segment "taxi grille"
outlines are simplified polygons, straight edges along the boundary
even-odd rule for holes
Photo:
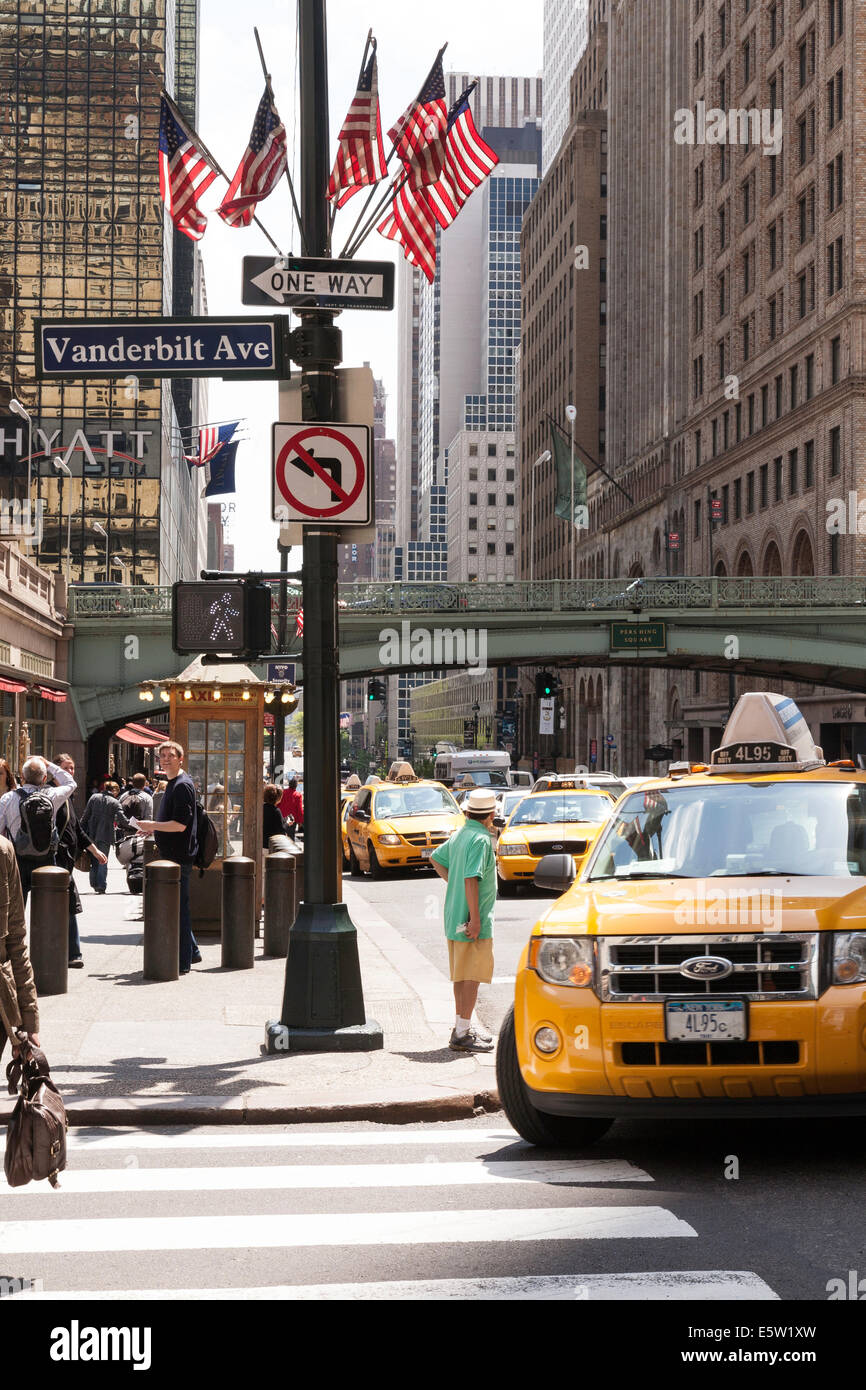
[[[600,993],[603,1000],[610,1002],[629,1002],[684,997],[715,996],[760,999],[817,999],[819,953],[817,932],[768,935],[629,937],[602,937],[598,941]],[[732,963],[732,972],[722,979],[690,979],[680,973],[680,966],[691,958],[703,955],[719,957]]]
[[[449,837],[449,833],[430,832],[430,834],[422,833],[406,834],[402,836],[405,842],[411,845],[416,846],[427,847],[428,845],[437,846],[445,842]]]
[[[532,856],[545,856],[550,854],[567,853],[578,855],[584,855],[588,843],[587,839],[555,839],[548,841],[536,841],[528,845]]]
[[[692,1066],[798,1065],[800,1061],[800,1045],[798,1041],[768,1040],[768,1041],[716,1043],[662,1043],[642,1042],[621,1044],[621,1065],[652,1066]]]

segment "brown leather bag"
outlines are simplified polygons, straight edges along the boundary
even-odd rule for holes
[[[28,1034],[22,1030],[16,1030],[12,1040],[19,1048],[19,1055],[10,1062],[6,1070],[9,1094],[19,1096],[8,1125],[5,1158],[5,1174],[10,1187],[21,1187],[32,1181],[48,1180],[55,1189],[59,1186],[58,1175],[66,1166],[66,1134],[68,1123],[63,1101],[51,1077],[45,1053],[30,1041]]]

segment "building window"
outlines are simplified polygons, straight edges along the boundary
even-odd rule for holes
[[[718,342],[718,357],[719,379],[724,380],[726,373],[726,344],[724,338]]]
[[[755,397],[754,393],[750,393],[748,397],[748,434],[751,435],[755,432]]]
[[[803,39],[798,48],[799,78],[799,85],[801,90],[815,74],[816,41],[814,27]]]
[[[804,446],[804,488],[807,490],[814,486],[814,440],[808,440]]]
[[[769,422],[769,386],[766,384],[761,387],[761,424],[762,428],[766,427]]]
[[[831,576],[840,574],[840,538],[838,533],[832,533],[829,538],[829,546],[830,558],[829,567]]]
[[[780,456],[774,459],[774,500],[777,504],[783,500],[783,457]]]
[[[789,468],[789,496],[793,496],[797,495],[799,489],[798,482],[798,464],[799,460],[798,449],[789,450],[788,462]]]
[[[832,130],[843,118],[843,71],[840,69],[827,83],[827,95],[828,129]]]
[[[843,153],[840,152],[827,166],[827,189],[828,209],[831,214],[842,204],[844,184],[843,177]]]
[[[607,312],[607,304],[605,299],[600,302],[600,326],[606,326]]]
[[[829,46],[833,47],[843,32],[844,0],[828,0],[829,18]]]
[[[470,517],[468,523],[468,529],[471,531],[477,531],[478,527],[478,522],[477,517]]]
[[[783,251],[783,222],[780,217],[770,226],[768,235],[770,270],[775,270],[780,263]]]
[[[743,289],[743,295],[746,296],[751,292],[752,286],[753,252],[752,244],[743,250],[742,259]]]
[[[807,110],[798,122],[798,141],[799,167],[803,168],[815,155],[815,109],[813,104]]]
[[[831,342],[831,384],[838,384],[841,378],[841,336],[835,336]]]
[[[693,362],[693,378],[694,394],[696,398],[703,394],[704,385],[703,370],[703,355],[699,355]]]
[[[694,539],[699,541],[701,534],[701,501],[697,499],[694,503]]]
[[[487,473],[488,482],[497,482],[497,470],[494,468],[488,468]]]
[[[740,401],[735,404],[735,434],[736,442],[739,443],[742,438],[742,405]]]
[[[702,461],[702,433],[700,429],[695,432],[695,469],[700,468]]]
[[[743,223],[744,226],[749,225],[753,219],[755,208],[754,188],[755,176],[753,171],[743,182],[741,186],[741,192]]]
[[[790,409],[795,410],[799,403],[799,372],[798,365],[794,364],[790,369],[789,375],[790,383]]]
[[[775,418],[779,419],[783,412],[783,376],[780,374],[775,377]]]
[[[835,426],[829,432],[829,473],[831,477],[835,477],[839,475],[841,471],[841,426]]]
[[[487,498],[487,502],[489,507],[495,507],[497,503],[497,497],[496,493],[488,493]]]
[[[813,184],[799,197],[798,202],[799,241],[802,246],[815,235],[815,188]]]
[[[746,509],[747,515],[753,514],[755,507],[755,475],[754,471],[750,471],[747,475],[747,492]]]
[[[723,203],[718,210],[718,222],[720,246],[723,250],[727,245],[728,220],[727,213],[727,203]]]
[[[728,524],[729,520],[730,489],[727,483],[722,488],[722,524]]]
[[[702,225],[695,230],[693,239],[694,243],[694,266],[695,270],[702,268],[704,261],[704,230]]]
[[[759,504],[762,509],[768,507],[768,479],[769,467],[767,464],[763,464],[760,469],[759,480],[759,492],[760,500]]]
[[[487,549],[488,556],[496,556],[496,542],[488,542]]]
[[[806,400],[812,399],[814,392],[814,371],[815,361],[814,352],[807,355],[805,364],[806,370],[805,395]]]
[[[721,318],[725,316],[727,312],[727,281],[728,273],[725,269],[718,277],[718,317]]]
[[[478,493],[469,493],[469,506],[473,507],[477,506],[478,500]]]
[[[704,162],[702,161],[697,164],[694,173],[694,198],[695,206],[702,205],[704,197]]]
[[[843,238],[840,236],[827,247],[827,274],[828,296],[833,296],[842,288],[843,272]]]
[[[478,457],[478,445],[475,443],[470,443],[469,448],[469,457]]]
[[[742,480],[738,478],[734,483],[734,520],[740,520],[742,515]]]
[[[600,214],[600,240],[606,241],[607,237],[607,214]]]
[[[696,337],[701,334],[703,330],[703,290],[694,296],[693,303],[693,311],[694,333]]]

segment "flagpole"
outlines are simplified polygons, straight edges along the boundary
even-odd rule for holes
[[[370,191],[367,201],[358,218],[341,255],[341,259],[346,257],[348,248],[356,236],[359,226],[365,221],[369,207],[375,196],[376,185]],[[397,150],[397,141],[394,140],[391,150],[386,158],[386,170]],[[447,42],[439,51],[430,72],[435,68],[448,46]],[[419,89],[418,95],[413,105],[418,103],[429,78],[429,71],[427,76]],[[402,128],[397,137],[402,133]]]
[[[389,202],[393,201],[409,180],[405,171],[398,183],[389,185],[385,195],[374,210],[370,217],[364,224],[359,234],[355,235],[342,254],[343,257],[353,257],[373,230],[379,218]]]
[[[370,47],[373,39],[373,31],[371,26],[368,32],[357,85],[355,90],[357,91],[363,79]],[[330,243],[338,210],[339,211],[336,199],[331,206],[329,218],[329,229],[328,234]],[[374,43],[374,53],[376,46]]]
[[[219,175],[230,184],[231,180],[222,167],[208,149],[201,138],[188,122],[170,95],[163,88],[160,92],[161,97],[165,99],[172,113],[188,139],[194,141]],[[256,215],[254,221],[282,259],[283,253]]]
[[[285,170],[291,197],[292,204],[302,243],[302,249],[305,253],[305,246],[303,224],[288,163],[287,157]],[[271,75],[267,67],[258,30],[254,25],[254,34],[267,89],[272,103],[276,110],[276,105],[272,86]]]
[[[578,442],[578,446],[581,452],[597,471],[601,472],[623,495],[631,504],[634,504],[634,499],[621,485],[598,461],[593,455]],[[553,427],[564,435],[565,431],[548,411],[547,417]]]

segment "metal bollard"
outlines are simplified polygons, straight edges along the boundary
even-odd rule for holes
[[[146,979],[157,981],[173,981],[179,979],[179,951],[180,865],[157,859],[151,861],[147,867],[148,887],[144,919],[143,973]]]
[[[254,965],[256,912],[255,860],[242,856],[234,856],[223,861],[222,872],[221,933],[221,965],[226,968],[252,969]]]
[[[33,871],[31,882],[31,905],[29,949],[37,996],[47,996],[67,993],[68,982],[69,873],[64,869],[52,865]]]
[[[159,858],[159,852],[155,839],[151,836],[144,838],[143,851],[143,871],[142,894],[142,919],[144,918],[146,907],[147,877],[147,869],[149,864]]]
[[[270,853],[265,861],[264,916],[264,955],[285,958],[288,953],[289,932],[295,918],[295,907],[296,859],[290,852]]]

